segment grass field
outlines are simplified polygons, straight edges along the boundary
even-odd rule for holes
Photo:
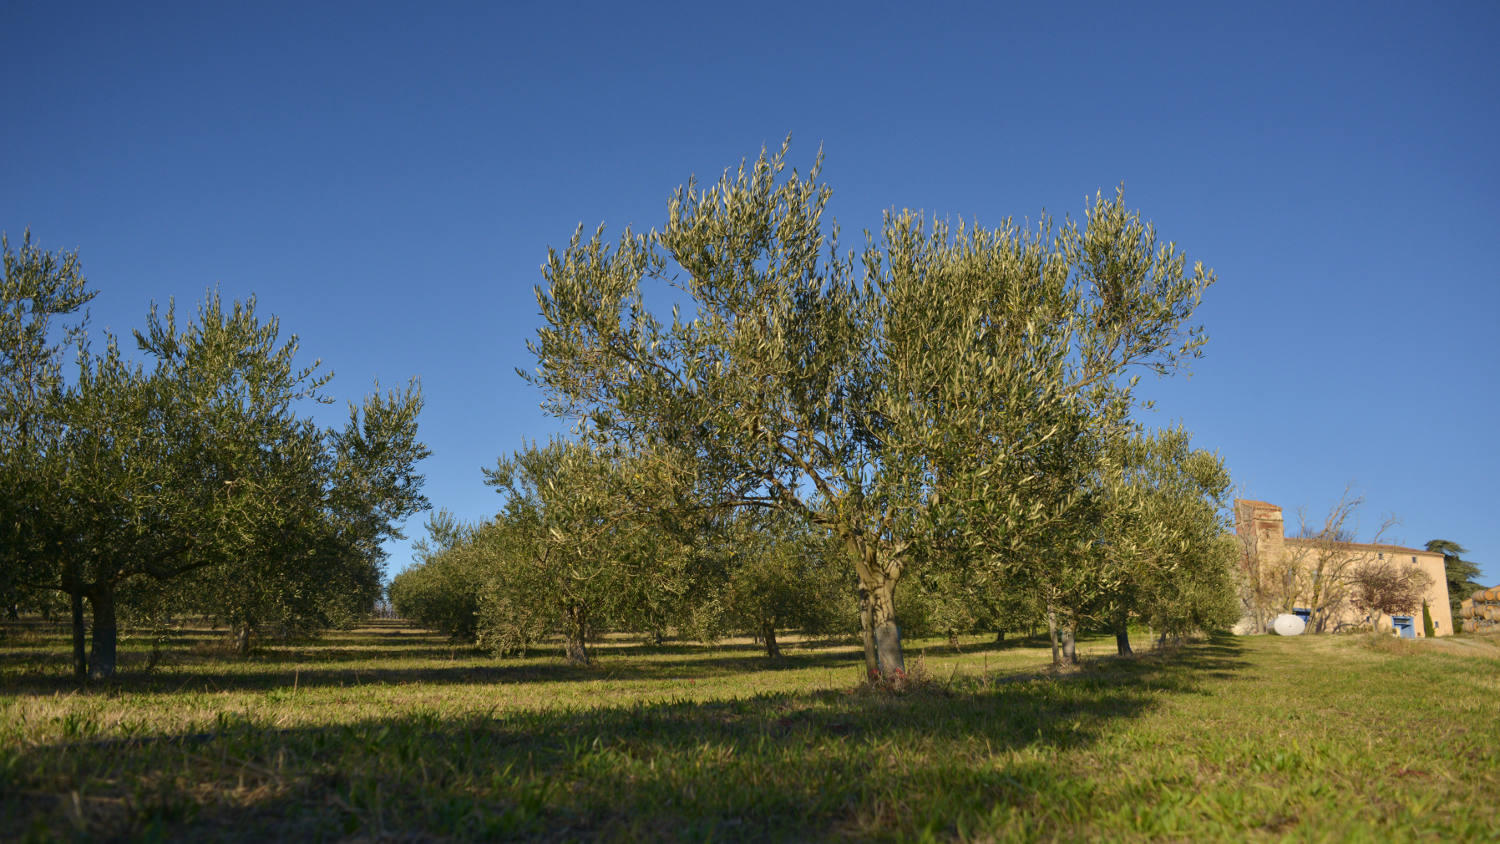
[[[909,642],[908,659],[930,679],[901,695],[859,688],[860,656],[851,645],[794,647],[772,664],[750,643],[648,647],[623,640],[602,645],[592,668],[569,668],[552,654],[500,661],[393,621],[296,645],[265,647],[248,659],[232,657],[207,630],[179,635],[148,674],[145,640],[124,642],[123,676],[109,684],[81,685],[68,678],[64,636],[12,626],[0,644],[0,836],[9,839],[627,839],[1336,840],[1494,840],[1500,828],[1500,645],[1493,640],[1400,641],[1357,637],[1217,638],[1158,654],[1116,660],[1111,639],[1085,642],[1082,669],[1053,676],[1041,642]]]

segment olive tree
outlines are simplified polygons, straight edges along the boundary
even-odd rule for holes
[[[44,583],[63,537],[45,515],[56,506],[59,478],[66,468],[60,457],[64,404],[70,389],[64,377],[67,350],[81,350],[87,319],[85,306],[97,294],[89,288],[76,252],[48,252],[33,243],[28,229],[19,248],[13,249],[9,239],[0,234],[3,276],[0,280],[0,489],[6,491],[0,497],[0,602],[13,611],[20,604],[48,605]],[[82,631],[84,597],[71,577],[69,596],[76,631]],[[79,675],[86,671],[83,638],[75,635],[74,668]]]
[[[722,603],[730,625],[759,639],[765,648],[768,659],[782,656],[776,631],[789,628],[812,634],[833,632],[841,626],[838,615],[851,594],[848,569],[831,553],[823,532],[777,511],[742,511],[723,533],[724,555],[728,563]]]
[[[654,577],[664,558],[687,553],[688,547],[674,542],[670,532],[659,531],[653,513],[665,509],[661,503],[681,495],[680,477],[664,463],[585,443],[556,440],[545,446],[530,445],[486,470],[487,482],[505,497],[505,505],[492,530],[481,530],[475,541],[491,541],[492,574],[480,601],[480,636],[498,650],[522,649],[534,638],[539,621],[562,633],[566,659],[581,664],[592,661],[586,645],[596,633],[637,619],[643,592],[657,587]]]
[[[457,640],[473,641],[477,636],[476,623],[479,589],[487,573],[470,547],[480,527],[463,523],[445,508],[432,514],[425,525],[429,535],[414,542],[417,562],[395,576],[387,590],[393,609],[401,617],[438,630]]]
[[[178,545],[159,556],[159,564],[185,579],[187,604],[233,626],[238,651],[248,652],[253,632],[269,629],[297,632],[344,624],[369,612],[379,595],[383,540],[399,536],[399,521],[427,506],[415,465],[429,453],[415,436],[422,398],[415,382],[402,390],[375,392],[350,407],[345,425],[323,429],[304,413],[304,404],[333,401],[324,392],[332,374],[319,371],[319,362],[298,366],[299,338],[281,338],[279,320],[257,316],[254,299],[225,304],[217,293],[208,296],[188,323],[179,327],[174,308],[152,310],[145,330],[136,333],[138,345],[154,360],[153,381],[163,386],[166,418],[160,431],[171,452],[164,458],[179,493],[195,497],[191,510],[181,511],[187,499],[170,500]]]
[[[103,353],[82,355],[77,378],[58,403],[56,436],[45,457],[51,471],[33,532],[46,539],[26,569],[28,587],[63,591],[74,599],[75,663],[83,651],[82,599],[88,599],[93,617],[88,674],[104,678],[114,674],[120,604],[199,610],[239,625],[242,649],[258,624],[326,625],[369,610],[378,594],[380,545],[403,517],[426,506],[414,466],[427,452],[414,436],[422,398],[416,387],[366,399],[343,429],[323,430],[299,414],[301,402],[321,400],[329,376],[295,363],[298,340],[280,341],[278,321],[257,317],[253,300],[226,305],[216,293],[208,296],[193,319],[179,328],[174,309],[153,310],[136,340],[152,366],[126,360],[114,337],[107,335]]]
[[[927,220],[913,212],[890,213],[859,256],[839,250],[836,225],[824,216],[832,190],[819,181],[820,161],[807,176],[785,173],[785,146],[703,187],[691,180],[671,197],[663,227],[644,234],[628,229],[614,242],[579,229],[565,248],[549,251],[537,295],[545,324],[530,345],[539,365],[527,376],[545,391],[545,407],[558,415],[586,417],[605,435],[637,442],[665,442],[695,459],[725,505],[786,509],[837,535],[858,582],[867,671],[889,677],[904,671],[893,594],[911,560],[909,551],[945,507],[983,496],[991,509],[987,554],[999,554],[1035,511],[1029,455],[1056,437],[1063,418],[1102,406],[1099,395],[1129,391],[1132,366],[1168,373],[1199,350],[1204,336],[1187,322],[1214,276],[1199,265],[1187,270],[1184,256],[1116,198],[1095,200],[1083,225],[1045,221],[1031,229],[1006,220],[997,229]],[[645,294],[655,285],[676,301],[669,315],[652,310]]]
[[[1152,432],[1136,432],[1114,444],[1114,469],[1102,478],[1108,510],[1096,549],[1102,580],[1099,618],[1115,631],[1119,653],[1131,652],[1127,624],[1137,618],[1165,635],[1178,635],[1193,629],[1224,629],[1238,620],[1233,573],[1235,546],[1224,517],[1231,478],[1217,454],[1191,447],[1191,435],[1181,427]]]

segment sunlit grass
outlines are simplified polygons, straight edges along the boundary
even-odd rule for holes
[[[651,647],[623,637],[600,645],[595,667],[570,668],[550,653],[500,661],[425,633],[387,624],[297,644],[267,646],[243,661],[224,652],[207,632],[181,636],[146,674],[148,640],[131,639],[119,682],[82,687],[66,677],[66,651],[61,636],[8,637],[0,648],[0,837],[129,836],[252,840],[292,837],[819,839],[823,838],[1136,839],[1482,839],[1500,827],[1500,649],[1487,642],[1372,642],[1356,638],[1222,638],[1136,659],[1114,659],[1112,638],[1086,641],[1084,669],[1053,676],[1042,642],[912,642],[908,657],[929,679],[904,695],[859,691],[860,653],[851,645],[806,644],[771,663],[749,642]]]

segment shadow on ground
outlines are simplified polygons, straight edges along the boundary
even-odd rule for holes
[[[367,656],[344,667],[330,667],[330,661],[302,662],[296,659],[249,659],[215,670],[224,660],[206,660],[194,663],[167,662],[151,671],[142,670],[143,655],[125,661],[116,677],[104,682],[80,681],[64,673],[67,664],[53,660],[39,670],[12,674],[7,680],[7,693],[25,695],[152,693],[187,690],[226,691],[267,691],[275,689],[421,684],[440,685],[478,685],[573,682],[595,679],[659,681],[695,680],[727,675],[856,665],[863,657],[859,648],[845,647],[812,651],[796,651],[774,661],[753,652],[725,655],[722,648],[700,648],[698,657],[656,661],[612,653],[587,666],[572,665],[557,659],[486,659],[472,654],[466,659],[450,661],[448,650],[422,651],[400,657],[402,662],[416,663],[385,667],[370,664],[380,658]]]
[[[1051,810],[1088,800],[1085,780],[1046,760],[1050,753],[1092,745],[1113,722],[1139,717],[1165,695],[1199,692],[1204,675],[1239,671],[1244,665],[1237,643],[1222,638],[1166,655],[1096,662],[1084,671],[1062,677],[1026,676],[932,684],[901,695],[867,690],[773,695],[717,702],[640,705],[582,711],[557,710],[456,718],[416,715],[368,720],[333,727],[277,731],[230,725],[213,734],[153,736],[121,741],[61,743],[0,751],[0,808],[22,828],[105,837],[241,840],[359,837],[490,839],[668,838],[749,840],[958,836],[1004,811],[1024,812],[1037,826],[1029,833],[1045,839]]]
[[[381,629],[331,634],[299,643],[262,645],[245,658],[233,654],[226,646],[227,634],[206,629],[185,631],[164,638],[157,656],[137,644],[150,637],[128,637],[122,645],[117,676],[106,682],[81,681],[71,675],[69,657],[53,635],[49,641],[10,643],[0,654],[0,667],[7,693],[24,695],[150,693],[186,690],[216,691],[262,691],[294,687],[340,687],[377,684],[475,685],[480,684],[567,682],[604,678],[620,680],[694,680],[753,672],[855,666],[863,657],[858,645],[826,642],[784,643],[782,659],[767,659],[762,646],[754,643],[645,643],[615,639],[594,646],[595,664],[575,666],[552,657],[557,647],[535,648],[530,659],[494,658],[472,645],[454,643],[437,634],[393,625]],[[910,648],[910,657],[996,654],[1015,650],[1047,648],[1045,640],[1015,638],[960,645],[941,644]]]

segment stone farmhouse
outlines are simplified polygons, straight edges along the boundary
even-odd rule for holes
[[[1263,501],[1235,500],[1236,533],[1242,545],[1242,566],[1248,589],[1256,592],[1259,600],[1246,600],[1246,615],[1235,632],[1253,632],[1266,629],[1271,618],[1255,618],[1252,604],[1272,608],[1264,614],[1291,612],[1303,618],[1308,633],[1350,630],[1369,625],[1373,614],[1376,628],[1407,638],[1424,638],[1424,606],[1435,636],[1446,636],[1455,633],[1442,554],[1395,545],[1337,541],[1326,536],[1287,537],[1281,507]],[[1379,567],[1410,577],[1414,569],[1425,575],[1426,584],[1420,599],[1392,613],[1372,613],[1360,606],[1359,573]]]

